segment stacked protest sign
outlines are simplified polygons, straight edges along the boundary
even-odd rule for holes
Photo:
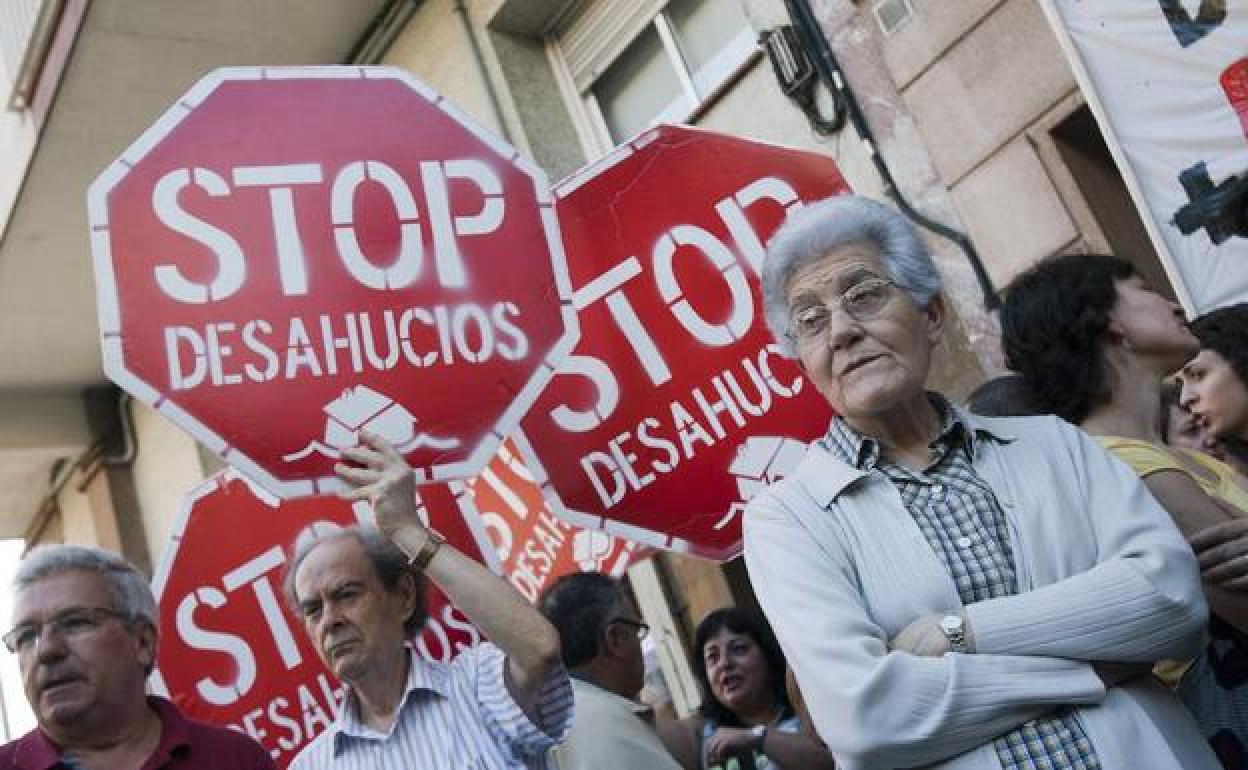
[[[689,129],[660,126],[550,191],[538,169],[405,72],[389,68],[227,68],[206,76],[98,177],[87,194],[105,370],[117,384],[176,423],[238,470],[216,476],[191,493],[156,579],[163,639],[156,684],[192,714],[249,732],[283,764],[332,720],[341,694],[283,602],[278,587],[296,534],[314,520],[345,526],[369,516],[336,497],[332,464],[368,430],[393,442],[416,471],[427,524],[534,600],[556,577],[581,568],[617,575],[656,546],[722,560],[740,552],[740,514],[753,492],[792,469],[805,443],[826,424],[827,406],[767,336],[757,295],[764,241],[792,208],[847,188],[827,157]],[[481,635],[458,611],[434,594],[428,627],[412,644],[429,659],[448,660]],[[578,346],[582,322],[593,330]]]
[[[638,137],[555,188],[579,315],[582,339],[522,422],[515,440],[557,513],[570,522],[654,546],[719,559],[735,557],[741,551],[741,512],[755,490],[793,469],[808,441],[825,430],[830,414],[826,401],[805,382],[795,363],[783,356],[763,321],[758,278],[766,240],[793,207],[848,190],[832,158],[685,127],[661,126]]]
[[[481,549],[498,559],[498,571],[531,603],[558,577],[577,571],[599,571],[615,576],[622,576],[630,564],[648,555],[650,551],[633,542],[610,535],[603,531],[582,529],[555,515],[510,441],[504,443],[499,452],[479,477],[464,484],[430,485],[421,488],[421,495],[427,507],[441,520],[459,515],[472,524],[472,530],[482,533]]]

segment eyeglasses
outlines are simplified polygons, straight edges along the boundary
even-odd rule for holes
[[[608,626],[615,624],[623,624],[632,627],[638,640],[644,639],[649,633],[649,626],[643,622],[627,618],[617,618],[609,621]]]
[[[863,322],[876,318],[887,306],[892,297],[892,292],[896,284],[890,280],[876,277],[868,279],[852,286],[830,303],[822,303],[802,307],[793,314],[790,320],[791,338],[801,343],[807,343],[820,338],[827,332],[834,311],[839,307],[853,320]]]
[[[41,639],[45,639],[48,635],[55,634],[64,639],[76,638],[88,635],[99,629],[106,619],[128,619],[127,614],[110,608],[98,607],[79,607],[65,610],[40,623],[31,623],[18,625],[3,635],[2,639],[7,649],[14,654],[24,654],[33,649]]]

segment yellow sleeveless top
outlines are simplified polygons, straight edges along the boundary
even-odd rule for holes
[[[1143,440],[1108,436],[1098,436],[1097,441],[1134,469],[1141,478],[1162,470],[1173,470],[1187,474],[1209,495],[1248,511],[1248,492],[1240,483],[1248,483],[1230,466],[1206,454],[1191,450],[1159,446]],[[1205,473],[1195,473],[1181,462],[1175,453],[1181,453],[1183,457],[1198,466]]]
[[[1192,450],[1162,446],[1138,439],[1110,436],[1096,436],[1096,441],[1129,465],[1142,479],[1153,473],[1161,471],[1179,471],[1193,479],[1206,494],[1248,511],[1248,491],[1241,485],[1241,476],[1228,465],[1206,454]],[[1152,670],[1168,686],[1174,687],[1192,661],[1161,661]],[[1175,453],[1181,453],[1183,458],[1198,466],[1199,472],[1195,472],[1178,458]]]

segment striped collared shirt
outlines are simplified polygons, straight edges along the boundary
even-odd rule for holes
[[[922,471],[915,471],[883,458],[878,441],[853,431],[841,418],[835,418],[823,442],[827,449],[858,469],[881,472],[893,483],[922,533],[953,579],[962,602],[968,604],[1018,593],[1016,566],[1009,538],[1008,523],[992,489],[976,472],[972,463],[975,441],[991,438],[990,434],[975,436],[954,406],[936,393],[929,396],[942,421],[938,437],[930,446],[929,465]],[[995,740],[993,746],[1004,770],[1100,770],[1101,764],[1078,719],[1070,709],[1060,709],[1049,716],[1030,720]]]
[[[506,657],[498,647],[484,642],[461,653],[451,664],[432,663],[411,652],[409,672],[396,721],[386,733],[378,732],[361,723],[356,715],[358,706],[348,687],[347,702],[335,724],[309,744],[290,765],[290,770],[356,770],[388,768],[412,770],[549,770],[547,751],[566,736],[572,722],[573,698],[569,677],[562,666],[551,671],[537,698],[537,725],[526,716],[507,690],[504,678]]]

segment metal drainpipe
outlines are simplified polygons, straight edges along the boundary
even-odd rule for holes
[[[409,19],[424,0],[389,0],[386,4],[376,13],[366,29],[357,39],[344,59],[344,63],[355,65],[376,65]]]
[[[840,96],[852,125],[859,135],[884,184],[885,191],[897,204],[902,213],[922,227],[954,242],[960,246],[973,270],[983,295],[984,306],[989,310],[999,308],[1000,300],[991,280],[971,240],[963,233],[933,220],[916,210],[902,194],[885,160],[878,151],[873,135],[854,93],[850,87],[808,0],[785,0],[793,23],[804,39],[809,50],[814,53],[813,60],[821,78],[827,87]]]
[[[123,442],[122,454],[113,456],[103,455],[101,459],[104,465],[112,467],[127,466],[132,464],[137,456],[138,442],[134,424],[133,407],[133,398],[129,393],[121,392],[118,399],[118,410]]]
[[[502,137],[509,144],[514,144],[512,135],[504,115],[499,97],[493,82],[490,77],[480,44],[476,32],[472,26],[464,0],[453,0],[453,10],[459,17],[465,34],[469,41],[478,73],[485,88],[490,104],[498,123]]]

